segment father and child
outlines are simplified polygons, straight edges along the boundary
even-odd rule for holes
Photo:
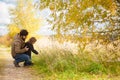
[[[35,37],[31,37],[26,43],[25,40],[28,34],[28,31],[24,29],[19,32],[21,33],[19,33],[14,37],[13,42],[11,48],[11,52],[13,59],[14,57],[14,62],[13,62],[15,66],[16,67],[20,67],[19,63],[22,62],[24,62],[24,66],[29,66],[33,65],[33,63],[31,59],[31,55],[32,53],[31,52],[35,53],[37,56],[38,52],[38,51],[35,50],[33,44],[37,41]]]

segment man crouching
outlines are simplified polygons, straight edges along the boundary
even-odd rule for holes
[[[28,55],[24,54],[23,53],[27,51],[28,51],[29,48],[25,47],[24,48],[25,42],[25,40],[28,34],[28,31],[23,29],[24,30],[19,31],[21,32],[16,35],[15,36],[13,40],[13,42],[11,48],[11,53],[13,58],[15,59],[14,62],[15,67],[20,67],[19,62],[24,62],[24,65],[27,66],[31,65],[30,57]]]

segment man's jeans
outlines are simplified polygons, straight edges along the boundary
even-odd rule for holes
[[[24,54],[16,54],[16,56],[14,58],[16,63],[23,62],[24,60],[26,65],[27,64],[31,63],[30,58],[28,55]]]

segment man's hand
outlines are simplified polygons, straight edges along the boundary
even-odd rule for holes
[[[28,49],[26,45],[25,50],[28,51],[29,49],[29,47]]]

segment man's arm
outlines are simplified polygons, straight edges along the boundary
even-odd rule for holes
[[[15,42],[15,52],[18,53],[23,53],[27,51],[29,49],[25,48],[21,49],[21,45],[20,42]]]

